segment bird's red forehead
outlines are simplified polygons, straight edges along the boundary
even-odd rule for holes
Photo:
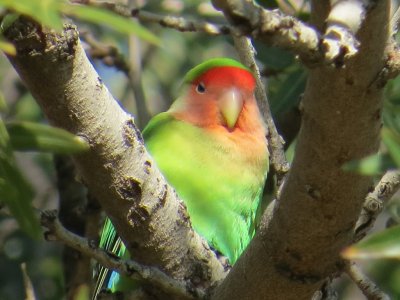
[[[225,87],[226,86],[235,86],[242,89],[249,90],[253,91],[255,87],[255,80],[253,74],[247,70],[241,68],[229,66],[224,66],[222,67],[217,67],[210,69],[197,78],[194,82],[196,84],[202,82],[207,85],[211,83]]]

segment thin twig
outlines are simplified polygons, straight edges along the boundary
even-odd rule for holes
[[[91,32],[87,31],[81,31],[80,34],[82,38],[90,47],[87,51],[91,58],[96,59],[100,59],[104,64],[108,66],[112,66],[121,71],[128,77],[130,72],[130,65],[124,55],[120,52],[118,48],[113,45],[103,43],[97,40]]]
[[[284,141],[278,133],[273,120],[267,97],[267,95],[260,77],[260,72],[255,60],[255,51],[250,39],[244,36],[233,36],[236,49],[237,49],[240,59],[244,64],[252,70],[256,78],[256,89],[255,93],[258,105],[268,129],[268,146],[270,153],[270,159],[272,167],[275,170],[279,180],[282,179],[289,169],[289,165],[286,160],[283,147]]]
[[[145,23],[157,23],[164,27],[175,29],[182,32],[198,32],[205,33],[211,35],[226,35],[231,33],[233,29],[229,25],[219,24],[215,24],[208,22],[197,22],[188,20],[182,17],[166,16],[162,16],[152,13],[143,11],[138,9],[136,10],[132,10],[132,16]]]
[[[312,300],[338,300],[339,298],[338,293],[335,289],[332,284],[332,280],[331,278],[327,278],[324,283],[319,290],[315,292],[311,299]]]
[[[346,272],[348,275],[354,282],[366,297],[369,300],[390,300],[390,297],[378,288],[376,284],[362,272],[362,270],[354,263],[347,264]]]
[[[77,250],[90,257],[97,260],[100,264],[125,276],[138,280],[145,280],[161,289],[174,295],[179,295],[185,299],[204,298],[205,291],[193,288],[184,282],[173,279],[157,268],[145,266],[131,260],[124,260],[111,255],[99,248],[93,243],[65,229],[57,217],[57,211],[53,210],[43,212],[41,216],[41,224],[49,230],[45,233],[46,239],[50,241],[61,241],[66,245]]]
[[[34,300],[36,299],[33,286],[30,278],[27,273],[26,266],[25,262],[20,265],[21,268],[25,290],[25,300]]]
[[[378,86],[384,86],[389,79],[393,79],[397,77],[400,73],[400,49],[398,44],[394,36],[398,33],[399,28],[400,14],[400,6],[392,16],[390,21],[391,39],[388,43],[387,49],[386,62],[385,66],[379,73],[376,81]]]
[[[141,49],[142,45],[141,40],[137,36],[131,35],[129,38],[129,58],[130,64],[129,81],[128,86],[130,89],[134,98],[135,103],[137,112],[137,122],[140,128],[143,128],[147,124],[151,117],[151,115],[147,107],[146,95],[145,94],[142,82],[142,62],[143,62]],[[137,4],[136,1],[132,1],[131,0],[132,4]]]
[[[103,43],[99,41],[88,31],[81,31],[81,35],[83,39],[90,47],[87,52],[93,59],[100,59],[106,66],[114,67],[124,73],[128,80],[128,92],[133,91],[134,100],[137,110],[137,116],[136,120],[140,127],[142,127],[147,123],[150,118],[150,114],[146,108],[146,104],[145,97],[141,81],[141,61],[136,57],[140,51],[133,51],[132,47],[139,47],[140,41],[137,37],[131,36],[129,40],[129,51],[130,61],[122,54],[118,48],[113,45]]]
[[[389,79],[393,79],[397,77],[400,73],[400,49],[398,44],[393,40],[388,44],[387,48],[386,63],[382,70],[379,73],[376,80],[374,82],[379,86],[384,86]]]
[[[363,238],[372,227],[376,219],[382,210],[386,202],[391,199],[394,194],[399,190],[400,186],[400,171],[396,170],[391,170],[386,173],[381,179],[375,188],[374,191],[368,194],[364,203],[362,211],[358,220],[356,224],[355,235],[355,242]]]
[[[398,7],[396,11],[393,15],[391,19],[390,24],[391,32],[392,36],[396,35],[399,29],[400,13],[400,7]]]
[[[108,2],[89,2],[81,0],[78,0],[74,3],[81,3],[110,10],[121,16],[128,17],[132,17],[137,19],[141,22],[148,23],[156,23],[164,27],[174,29],[183,32],[200,32],[212,35],[226,35],[230,34],[232,29],[229,25],[219,24],[215,24],[208,22],[202,22],[190,21],[182,17],[168,16],[164,16],[141,10],[137,8],[131,9],[127,6],[120,3]]]

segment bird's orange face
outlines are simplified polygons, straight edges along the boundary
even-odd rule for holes
[[[241,68],[230,66],[214,67],[208,70],[190,83],[180,103],[173,112],[176,117],[205,128],[222,127],[230,131],[243,125],[246,118],[246,111],[256,109],[258,111],[254,97],[255,81],[254,76],[248,71]]]

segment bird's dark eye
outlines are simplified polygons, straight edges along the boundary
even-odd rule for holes
[[[201,94],[205,92],[206,90],[204,83],[199,83],[196,88],[196,91]]]

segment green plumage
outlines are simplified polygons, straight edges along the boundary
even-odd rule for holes
[[[168,112],[160,114],[153,118],[143,132],[146,146],[169,183],[175,188],[178,194],[186,204],[194,229],[207,239],[212,246],[229,258],[230,262],[234,263],[247,245],[254,234],[254,219],[259,203],[266,174],[265,165],[258,170],[248,166],[239,153],[235,153],[203,129],[174,118]]]

